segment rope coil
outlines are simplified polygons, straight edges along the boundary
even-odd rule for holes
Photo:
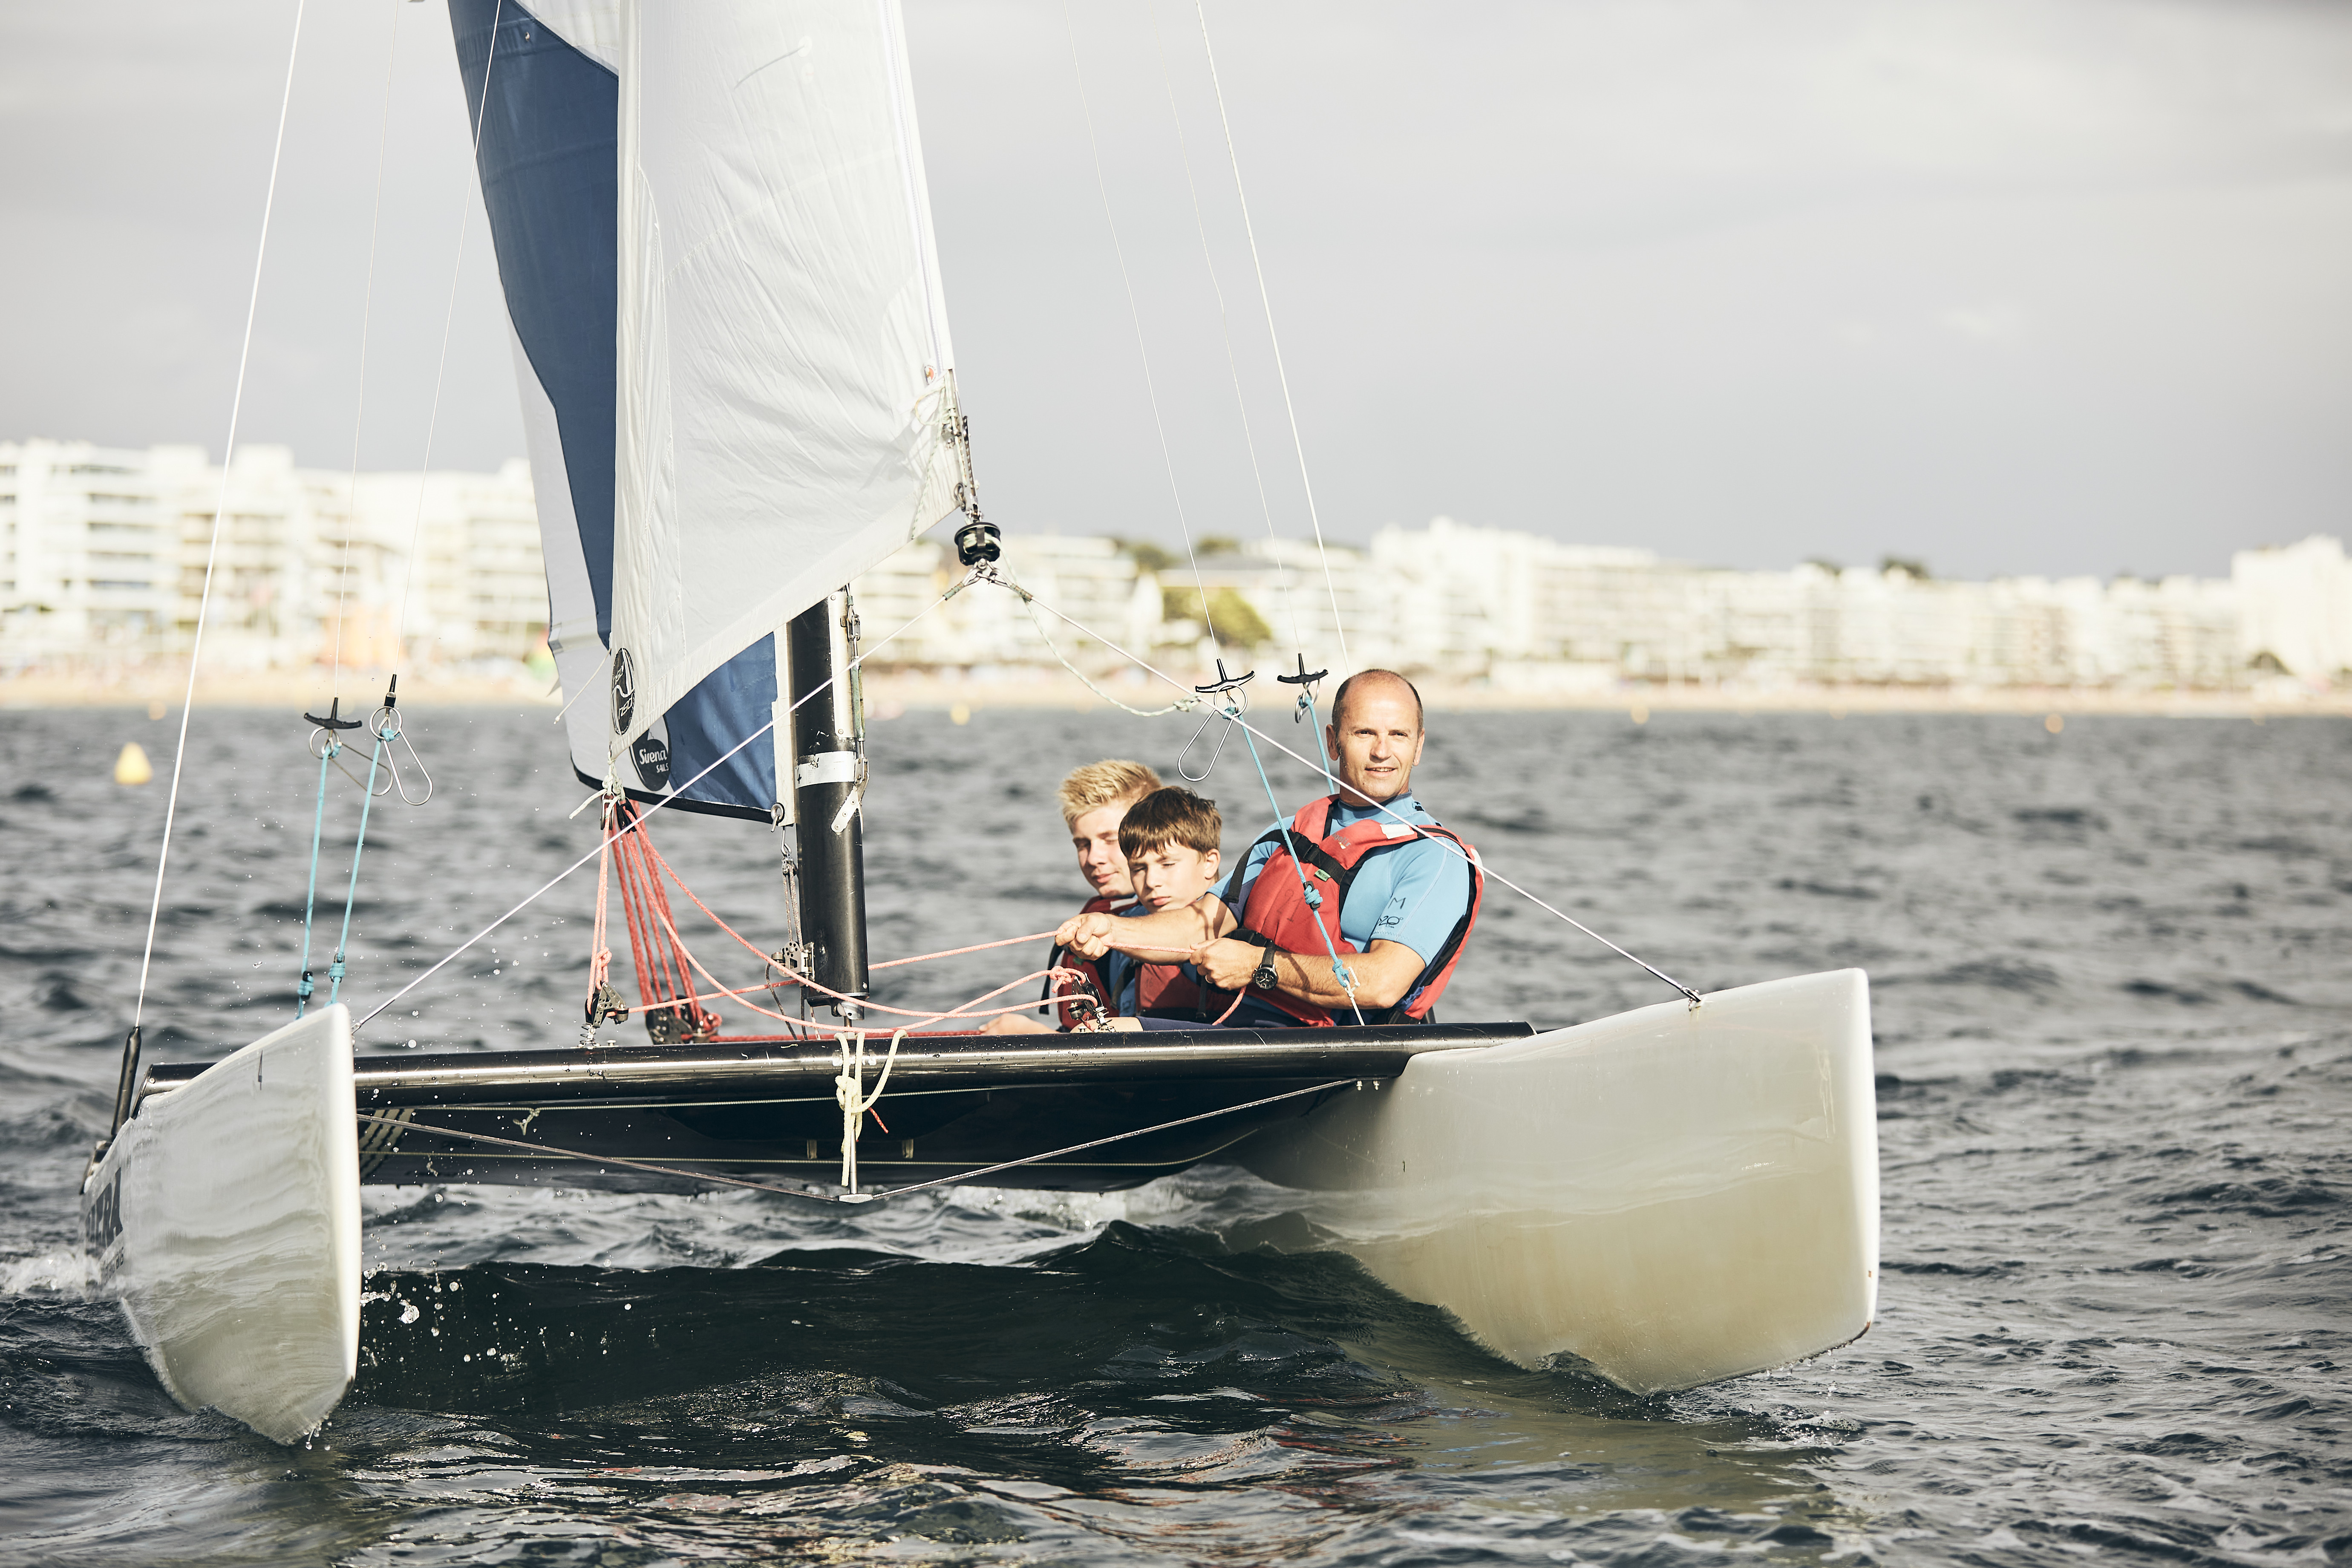
[[[863,1092],[863,1075],[866,1061],[867,1031],[856,1029],[840,1037],[836,1059],[841,1068],[835,1079],[835,1096],[843,1112],[841,1184],[853,1199],[859,1197],[856,1148],[864,1116],[873,1111],[886,1087],[900,1045],[909,1029],[903,1026],[894,1031],[881,1074],[870,1094]],[[877,1114],[876,1122],[889,1131]]]

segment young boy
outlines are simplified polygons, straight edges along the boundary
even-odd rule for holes
[[[1129,809],[1120,827],[1119,841],[1136,898],[1131,912],[1141,916],[1193,903],[1215,888],[1221,858],[1222,818],[1213,802],[1179,786],[1157,789]],[[1192,963],[1174,952],[1158,959],[1112,951],[1097,965],[1106,998],[1122,1028],[1178,1028],[1212,1024],[1231,995],[1212,991]]]

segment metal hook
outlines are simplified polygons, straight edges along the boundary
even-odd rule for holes
[[[1220,708],[1206,715],[1180,755],[1177,765],[1180,774],[1192,784],[1204,783],[1212,773],[1231,734],[1231,723],[1221,732],[1220,738],[1204,771],[1197,775],[1191,773],[1186,763],[1196,744],[1210,725],[1221,719],[1230,719],[1230,715]]]
[[[395,716],[383,729],[372,729],[383,745],[383,759],[386,770],[404,803],[412,806],[419,806],[430,801],[435,788],[434,781],[403,730],[398,726]],[[411,769],[423,779],[423,794],[412,795],[407,779],[404,776],[394,744],[394,741],[408,752]],[[379,715],[390,714],[391,710],[378,710]]]
[[[398,788],[404,803],[415,807],[429,802],[434,793],[434,781],[397,720],[397,673],[391,676],[383,703],[368,718],[367,728],[383,747],[383,758],[394,785]],[[407,750],[412,769],[423,779],[424,794],[413,796],[402,773],[393,744],[395,741]]]
[[[1195,691],[1219,700],[1187,744],[1178,760],[1178,771],[1189,783],[1202,783],[1212,774],[1236,722],[1248,705],[1244,687],[1255,676],[1254,669],[1236,676],[1228,675],[1221,658],[1217,659],[1218,679],[1194,687]],[[1198,775],[1192,774],[1185,763],[1207,726],[1220,719],[1227,721],[1205,770]]]
[[[1301,721],[1313,713],[1315,709],[1314,684],[1328,677],[1328,668],[1310,672],[1306,669],[1302,652],[1297,656],[1298,672],[1294,675],[1280,675],[1276,678],[1279,683],[1299,686],[1300,689],[1293,714],[1294,723]]]
[[[377,798],[388,794],[393,786],[389,777],[371,791],[366,780],[352,772],[342,760],[342,753],[350,749],[325,729],[312,731],[309,744],[310,754],[323,762],[331,761],[338,771],[351,782]],[[349,721],[349,727],[357,727],[359,721]]]

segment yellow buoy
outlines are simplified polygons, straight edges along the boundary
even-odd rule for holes
[[[971,710],[968,705],[961,701],[951,706],[949,715],[953,724],[960,726],[968,724],[971,717]]]
[[[1630,718],[1635,725],[1645,725],[1648,720],[1649,714],[1647,708],[1643,704],[1636,703],[1630,708]]]
[[[2062,732],[2064,727],[2064,719],[2061,714],[2052,713],[2045,718],[2044,726],[2047,732],[2054,735]]]
[[[153,774],[149,759],[142,747],[135,742],[125,744],[119,755],[113,770],[114,782],[123,785],[142,785],[152,781]]]

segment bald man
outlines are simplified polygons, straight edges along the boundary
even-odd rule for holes
[[[1457,965],[1476,916],[1484,883],[1469,845],[1429,816],[1411,793],[1411,778],[1425,747],[1423,705],[1404,676],[1378,669],[1360,672],[1340,685],[1324,740],[1339,791],[1304,808],[1290,823],[1260,837],[1217,894],[1189,907],[1132,919],[1084,913],[1063,925],[1056,941],[1089,959],[1114,949],[1165,963],[1170,951],[1193,951],[1193,963],[1210,984],[1243,994],[1228,1026],[1257,1027],[1432,1021],[1433,1006]]]

